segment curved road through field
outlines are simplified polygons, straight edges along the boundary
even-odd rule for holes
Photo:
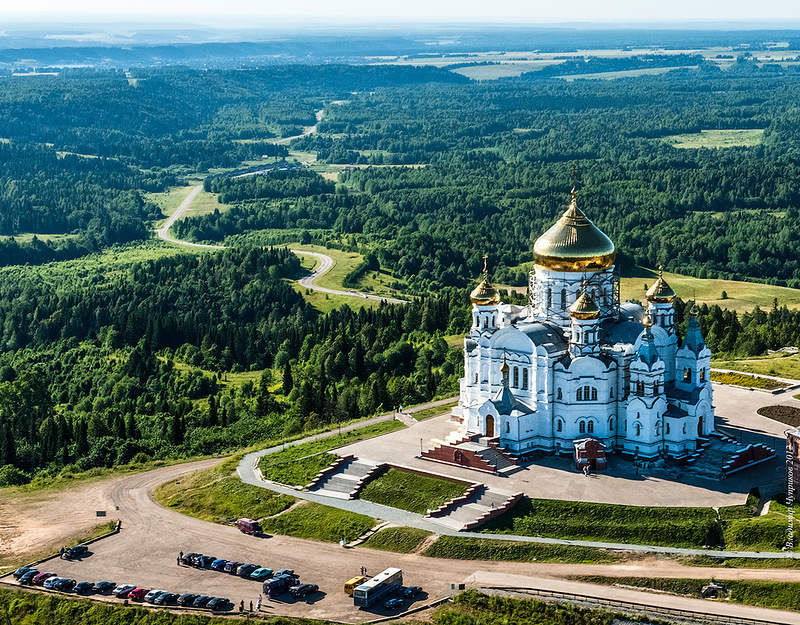
[[[315,280],[329,271],[335,264],[334,258],[321,253],[292,249],[294,254],[314,256],[320,263],[309,276],[300,279],[298,283],[305,288],[329,294],[381,301],[396,304],[405,304],[407,301],[389,297],[383,297],[361,292],[338,290],[315,285]],[[216,250],[222,250],[226,246],[195,243],[185,241],[174,238],[169,232],[170,228],[183,217],[184,213],[190,208],[192,202],[203,189],[203,185],[196,185],[189,194],[169,218],[156,232],[158,237],[167,242],[193,248]]]

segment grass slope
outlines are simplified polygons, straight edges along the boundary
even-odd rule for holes
[[[208,521],[224,524],[233,524],[237,518],[245,517],[258,519],[276,514],[290,507],[295,501],[293,497],[278,494],[262,488],[245,484],[228,471],[217,466],[212,468],[198,471],[177,480],[173,480],[159,486],[154,493],[155,499],[164,506],[188,515]]]
[[[356,539],[375,526],[376,520],[370,517],[310,502],[294,508],[281,515],[263,520],[262,525],[264,532],[269,533],[287,535],[305,539],[329,542],[337,542],[342,538],[348,542]]]
[[[426,539],[433,534],[428,531],[416,528],[404,527],[391,527],[382,530],[374,534],[365,541],[362,546],[369,548],[399,553],[411,553]]]
[[[264,478],[288,485],[306,487],[319,472],[328,467],[337,459],[337,455],[325,452],[302,458],[290,459],[291,454],[283,454],[277,463],[270,455],[262,458],[263,462],[259,464]],[[288,447],[287,452],[293,449]]]
[[[769,355],[755,358],[728,360],[712,360],[712,366],[716,368],[749,373],[781,377],[789,379],[800,380],[800,355],[791,355],[783,353]]]
[[[467,484],[459,483],[391,468],[383,475],[369,482],[359,495],[360,499],[421,514],[437,508],[451,499],[462,495],[468,488]]]
[[[523,498],[512,510],[488,522],[482,531],[486,533],[492,533],[637,544],[647,544],[696,548],[719,543],[719,536],[716,513],[710,508],[671,508],[643,507]]]
[[[598,564],[614,563],[620,561],[621,557],[605,550],[587,547],[526,542],[493,540],[489,538],[478,538],[454,536],[442,536],[426,550],[423,555],[428,557],[445,558],[463,560],[486,560],[528,562],[535,561]]]

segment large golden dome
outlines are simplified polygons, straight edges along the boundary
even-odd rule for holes
[[[660,303],[670,303],[674,301],[676,294],[674,291],[663,278],[663,270],[661,266],[659,266],[659,276],[657,280],[646,292],[646,298],[649,302]]]
[[[613,242],[576,207],[576,191],[572,189],[572,202],[557,223],[536,240],[533,251],[536,265],[552,271],[573,272],[598,271],[610,268],[613,264],[615,257],[615,248]]]

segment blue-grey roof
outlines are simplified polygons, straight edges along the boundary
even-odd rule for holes
[[[652,333],[647,329],[642,337],[642,341],[636,355],[637,360],[646,363],[650,369],[660,358],[655,346]]]
[[[705,348],[705,345],[700,325],[696,317],[692,316],[689,322],[686,335],[683,342],[682,347],[688,348],[697,355]]]
[[[491,401],[500,415],[510,415],[513,410],[515,409],[525,413],[531,413],[532,409],[517,399],[509,388],[505,383],[501,389]]]
[[[677,388],[672,384],[667,384],[665,387],[665,393],[668,400],[672,399],[685,402],[692,404],[696,404],[699,400],[699,396],[702,389],[700,387],[696,387],[689,391]]]
[[[645,309],[638,304],[631,302],[625,302],[620,305],[620,312],[619,317],[620,321],[628,321],[632,317],[634,322],[642,322],[646,313]]]
[[[535,345],[544,347],[550,353],[559,352],[568,349],[568,343],[564,337],[563,330],[557,325],[547,321],[528,324],[527,323],[518,325],[517,328],[528,336],[528,337]]]
[[[609,324],[604,327],[606,332],[605,341],[610,344],[622,343],[635,344],[644,329],[641,323],[632,321],[617,321]]]

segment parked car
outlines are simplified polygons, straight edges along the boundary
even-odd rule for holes
[[[19,579],[27,572],[32,570],[36,570],[31,566],[23,566],[14,571],[12,575],[15,579]]]
[[[294,574],[294,570],[292,569],[280,569],[275,572],[276,577],[284,575],[295,576]]]
[[[273,570],[271,568],[264,567],[258,568],[251,572],[250,578],[255,580],[262,581],[268,578],[273,574]]]
[[[73,590],[77,594],[87,594],[92,592],[94,588],[95,584],[91,582],[87,582],[83,581],[85,582],[80,582],[76,584]]]
[[[399,598],[392,598],[384,603],[384,608],[392,610],[400,608],[404,603],[403,599]]]
[[[263,582],[262,587],[264,593],[278,594],[287,590],[288,588],[297,584],[297,578],[287,575],[280,575],[268,579]]]
[[[178,596],[176,593],[166,592],[161,593],[155,598],[154,603],[158,605],[167,605],[176,603]]]
[[[153,603],[156,596],[167,591],[156,589],[148,592],[144,597],[144,601],[149,603]]]
[[[136,588],[128,593],[127,598],[131,600],[138,601],[142,601],[146,595],[146,594],[150,592],[150,589],[144,588],[138,587],[140,588]]]
[[[231,603],[228,598],[215,597],[210,600],[206,605],[206,607],[212,610],[219,611],[229,609],[233,607]]]
[[[244,564],[237,569],[237,575],[244,578],[248,578],[253,571],[261,568],[260,565],[254,564]]]
[[[116,596],[119,598],[127,598],[128,594],[129,593],[137,588],[135,585],[127,584],[122,585],[118,586],[112,591],[112,595]]]
[[[211,564],[217,559],[212,556],[201,555],[195,558],[195,567],[205,569],[210,568]]]
[[[32,579],[40,573],[37,569],[31,569],[22,574],[19,580],[20,584],[32,584]]]
[[[193,603],[200,595],[193,593],[186,593],[181,595],[177,599],[177,604],[183,606],[187,605],[191,606]]]
[[[196,598],[192,604],[193,607],[205,607],[206,605],[213,597],[204,595],[201,595]]]
[[[411,597],[415,596],[422,591],[422,588],[418,586],[409,586],[403,591],[403,595],[407,597]]]
[[[289,592],[291,596],[297,598],[304,597],[309,594],[317,592],[319,587],[315,584],[304,583],[299,585],[290,587]]]
[[[254,520],[246,518],[242,518],[237,520],[236,527],[242,532],[247,534],[259,536],[263,534],[262,528],[258,522]]]
[[[52,587],[53,589],[58,590],[64,592],[69,592],[73,590],[77,582],[73,579],[60,578]]]
[[[108,581],[102,581],[94,584],[93,590],[98,593],[105,594],[110,592],[115,589],[116,585],[114,582]]]
[[[213,561],[210,567],[212,570],[223,571],[225,566],[229,561],[220,558]]]
[[[85,545],[76,545],[65,550],[64,557],[68,559],[72,559],[81,558],[85,556],[89,553],[89,548]]]
[[[57,576],[57,574],[53,572],[43,572],[45,573],[40,573],[34,577],[33,576],[32,582],[34,585],[43,586],[44,582],[49,578]]]
[[[239,567],[246,563],[234,561],[230,561],[224,566],[224,571],[230,573],[235,574]]]
[[[57,582],[61,580],[62,579],[56,576],[55,576],[44,580],[42,586],[47,589],[53,589],[53,587],[56,583]]]
[[[185,565],[193,566],[194,564],[193,559],[198,556],[203,555],[195,552],[189,552],[180,557],[181,562]]]

